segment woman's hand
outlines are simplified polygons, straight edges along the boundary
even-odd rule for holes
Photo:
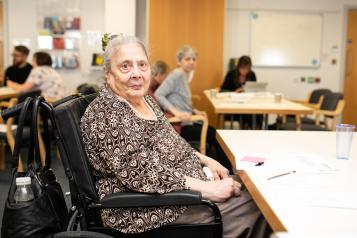
[[[169,110],[174,116],[179,118],[182,121],[189,121],[192,115],[191,113],[181,111],[174,107],[170,107],[172,108],[169,108]]]
[[[189,121],[191,117],[191,114],[187,112],[179,112],[174,116],[177,116],[180,120],[185,121]]]
[[[214,159],[208,158],[209,160],[206,164],[206,165],[211,171],[214,177],[214,180],[219,180],[224,179],[229,177],[229,170],[227,169]]]
[[[215,160],[209,157],[204,155],[197,152],[196,154],[198,155],[201,160],[201,162],[202,164],[210,169],[214,177],[214,180],[219,180],[230,177],[229,176],[229,170],[227,169],[218,162]]]
[[[207,118],[207,113],[205,111],[201,111],[197,109],[193,109],[193,113],[197,115],[201,115]]]
[[[240,195],[241,191],[241,184],[231,178],[226,178],[222,180],[206,182],[208,184],[207,185],[202,193],[203,198],[209,199],[210,200],[214,202],[223,202],[234,196],[238,197]]]
[[[186,185],[189,189],[198,191],[202,193],[202,197],[206,199],[208,199],[214,202],[223,202],[234,196],[239,196],[241,192],[241,184],[229,177],[221,180],[214,181],[210,181],[208,182],[196,179],[190,177],[186,177]]]
[[[237,89],[236,88],[235,92],[240,93],[244,92],[244,89],[241,87]]]

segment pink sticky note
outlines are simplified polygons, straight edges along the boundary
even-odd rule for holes
[[[260,157],[246,156],[242,158],[241,161],[251,162],[255,163],[264,162],[266,159],[262,157]]]

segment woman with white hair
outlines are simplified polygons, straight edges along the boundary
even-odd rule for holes
[[[106,35],[105,40],[104,67],[106,78],[106,83],[97,96],[89,105],[81,120],[81,128],[84,145],[96,181],[96,185],[100,199],[107,195],[118,192],[129,191],[158,194],[162,194],[179,190],[190,189],[202,192],[202,197],[218,203],[223,219],[224,237],[255,237],[265,223],[261,221],[261,214],[246,191],[241,191],[241,184],[228,177],[228,171],[214,160],[198,153],[184,140],[176,133],[152,98],[146,94],[149,86],[151,71],[145,46],[135,37],[123,35],[117,35],[110,37]],[[141,233],[171,223],[209,222],[214,219],[210,212],[199,207],[175,206],[165,206],[161,207],[153,207],[106,209],[100,211],[104,226],[114,228],[124,233]],[[214,181],[208,181],[202,169],[203,165],[209,167],[217,176]]]
[[[193,123],[188,121],[192,114],[197,114],[207,116],[205,112],[193,108],[190,88],[189,86],[189,82],[192,78],[196,65],[197,53],[195,49],[188,45],[184,45],[177,50],[176,57],[177,63],[179,67],[172,71],[156,91],[155,96],[158,102],[163,109],[171,113],[183,121],[180,134],[186,141],[199,141],[201,133],[202,125],[198,123]],[[209,148],[208,155],[218,161],[232,173],[232,166],[216,138],[216,130],[209,125],[207,133],[207,141]]]

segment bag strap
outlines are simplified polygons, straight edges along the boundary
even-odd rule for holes
[[[33,162],[34,162],[35,166],[35,169],[37,169],[41,167],[40,150],[39,146],[38,127],[38,122],[39,104],[42,97],[41,96],[36,98],[35,98],[33,102],[33,106],[32,110],[31,119],[32,130],[33,132],[30,139],[33,142],[34,158],[31,158],[31,162],[29,159],[28,162],[29,164]]]
[[[42,98],[39,102],[39,111],[41,116],[43,128],[43,136],[44,134],[43,140],[45,147],[46,155],[45,162],[45,166],[46,168],[50,168],[51,164],[51,140],[52,142],[51,134],[49,128],[49,123],[48,125],[49,120],[52,121],[51,115],[52,111],[52,109],[51,105]],[[46,107],[47,104],[50,107]]]
[[[33,99],[29,97],[28,96],[23,103],[16,106],[15,107],[11,112],[17,112],[21,109],[15,137],[15,141],[14,150],[12,156],[12,168],[13,168],[17,169],[18,167],[19,158],[21,149],[23,133],[23,130],[26,118],[27,113],[30,112],[31,106]],[[30,148],[31,150],[31,145]]]
[[[47,111],[43,110],[42,105],[41,103],[40,107],[41,118],[43,122],[43,129],[44,135],[43,139],[45,147],[46,153],[45,166],[46,168],[50,168],[51,164],[51,143],[52,139],[51,136],[52,136],[50,132],[49,127],[48,121],[50,118]],[[43,102],[45,101],[40,102],[42,103]]]
[[[35,164],[35,168],[36,170],[42,167],[41,164],[41,160],[39,140],[39,132],[38,127],[39,119],[38,121],[39,115],[40,113],[43,124],[44,134],[44,141],[46,153],[45,163],[44,167],[46,168],[50,168],[51,162],[51,146],[49,137],[48,118],[48,112],[43,110],[41,110],[42,104],[43,102],[44,104],[44,99],[41,95],[35,99],[33,103],[32,118],[32,127],[33,131],[32,140],[34,144],[34,160],[28,162],[34,162]]]

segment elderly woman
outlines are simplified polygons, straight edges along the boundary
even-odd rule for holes
[[[52,68],[52,61],[51,57],[48,53],[44,52],[36,52],[33,56],[32,62],[33,68],[25,83],[23,84],[19,84],[9,80],[7,83],[8,87],[9,87],[22,92],[25,92],[33,90],[40,89],[42,94],[46,99],[53,100],[57,100],[62,98],[66,96],[66,89],[63,81],[59,74]]]
[[[188,189],[200,191],[205,199],[220,202],[219,207],[222,211],[225,237],[237,237],[242,234],[251,237],[261,224],[261,214],[246,192],[242,191],[239,183],[228,177],[228,171],[214,160],[200,154],[194,150],[175,132],[151,97],[146,95],[149,85],[151,71],[149,66],[147,52],[143,44],[134,37],[120,35],[111,37],[105,50],[104,57],[104,67],[106,78],[106,84],[101,90],[98,96],[88,107],[81,121],[81,127],[84,145],[95,177],[100,199],[109,194],[124,191],[131,191],[145,193],[163,194],[173,191]],[[111,227],[125,233],[139,233],[171,223],[206,222],[213,220],[212,214],[208,211],[199,208],[182,206],[164,206],[164,207],[112,209],[103,210],[101,214],[104,226]],[[208,181],[202,169],[203,165],[209,167],[215,175],[215,181]]]
[[[192,80],[193,72],[196,66],[197,53],[191,46],[185,45],[178,49],[176,55],[177,63],[179,67],[172,71],[156,91],[155,96],[158,102],[163,109],[171,113],[175,116],[180,118],[183,121],[180,133],[181,136],[188,141],[199,141],[201,133],[202,125],[197,123],[191,123],[187,121],[192,114],[200,114],[206,116],[206,113],[193,108],[192,104],[191,93],[189,85],[189,81]],[[207,133],[207,142],[210,148],[208,154],[218,161],[229,170],[232,172],[232,166],[217,140],[216,137],[216,130],[209,125]]]

